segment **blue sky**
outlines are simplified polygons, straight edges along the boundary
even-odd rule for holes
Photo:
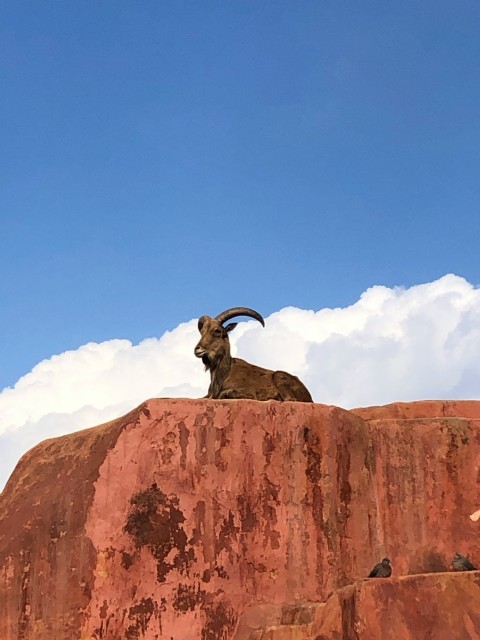
[[[88,343],[124,338],[136,343],[196,317],[241,304],[255,307],[266,316],[288,305],[308,310],[351,305],[370,285],[412,286],[453,273],[479,284],[480,6],[474,1],[339,2],[335,1],[104,1],[23,2],[4,0],[0,5],[0,119],[2,126],[0,153],[0,252],[2,312],[0,316],[0,388],[11,386],[41,360]]]

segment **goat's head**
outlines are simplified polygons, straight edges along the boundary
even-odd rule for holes
[[[212,369],[226,356],[230,356],[230,345],[228,337],[228,333],[237,326],[236,322],[223,326],[225,322],[235,317],[242,316],[248,316],[257,320],[264,326],[264,319],[260,314],[252,309],[244,307],[235,307],[225,311],[213,318],[209,316],[201,316],[198,322],[198,326],[201,336],[200,340],[195,348],[194,352],[197,357],[201,358],[207,370]]]

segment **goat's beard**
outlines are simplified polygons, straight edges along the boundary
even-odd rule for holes
[[[225,359],[225,354],[221,354],[214,351],[210,351],[203,354],[201,358],[206,370],[207,371],[216,369]]]

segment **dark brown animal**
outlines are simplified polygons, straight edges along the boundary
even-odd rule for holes
[[[383,578],[390,577],[392,572],[390,561],[388,558],[383,558],[381,562],[375,565],[368,577],[371,578]]]
[[[243,398],[261,400],[270,400],[312,402],[312,398],[308,390],[296,376],[282,371],[272,371],[249,363],[239,358],[233,358],[230,353],[230,345],[228,333],[236,327],[238,323],[233,323],[223,326],[228,320],[240,316],[247,316],[256,319],[265,327],[264,319],[257,311],[244,307],[235,307],[225,311],[215,317],[203,316],[199,318],[198,325],[201,337],[194,351],[195,355],[202,360],[211,377],[207,398],[218,399],[226,399]]]
[[[454,557],[452,564],[454,571],[472,571],[477,570],[476,566],[465,556],[457,552]]]

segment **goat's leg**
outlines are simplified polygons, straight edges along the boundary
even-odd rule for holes
[[[253,395],[240,392],[234,389],[227,389],[221,391],[219,395],[219,399],[256,399]]]

